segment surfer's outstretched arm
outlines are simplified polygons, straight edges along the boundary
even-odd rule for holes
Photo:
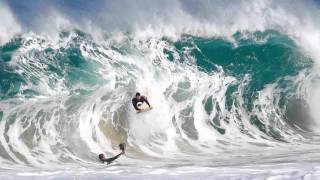
[[[99,158],[102,163],[107,162],[107,164],[109,164],[113,162],[113,161],[117,159],[123,154],[125,154],[125,150],[126,146],[125,143],[120,143],[119,146],[119,148],[122,152],[115,156],[111,158],[105,158],[105,155],[102,153],[98,155]]]
[[[113,161],[117,159],[123,154],[124,154],[124,149],[122,152],[115,156],[111,158],[105,158],[104,154],[99,154],[99,160],[100,158],[101,162],[105,163],[103,162],[107,162],[107,164],[109,164],[113,162]]]
[[[105,159],[103,161],[108,163],[109,164],[118,158],[124,153],[122,151],[121,153],[111,158]]]

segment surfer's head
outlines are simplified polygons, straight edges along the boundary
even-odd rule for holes
[[[142,95],[138,92],[137,92],[135,97],[139,100],[140,100],[141,96]]]
[[[103,162],[105,158],[104,154],[99,154],[99,156],[98,156],[101,161]]]

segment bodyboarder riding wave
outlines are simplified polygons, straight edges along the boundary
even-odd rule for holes
[[[143,111],[143,109],[139,108],[139,105],[142,105],[138,103],[142,103],[144,102],[148,105],[151,110],[152,108],[152,107],[148,101],[146,96],[142,96],[138,91],[135,96],[132,100],[132,103],[134,107],[138,114],[139,113]]]

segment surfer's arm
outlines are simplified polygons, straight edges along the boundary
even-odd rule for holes
[[[146,97],[144,97],[144,102],[146,102],[151,109],[151,106]]]
[[[121,153],[111,158],[105,159],[103,161],[108,163],[109,164],[118,158],[124,153],[122,151]]]

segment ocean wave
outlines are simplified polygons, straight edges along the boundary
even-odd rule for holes
[[[306,18],[313,26],[302,27],[306,24],[299,19],[318,12],[315,11],[300,15],[294,14],[311,5],[306,3],[294,9],[284,2],[277,4],[272,1],[258,1],[254,3],[247,3],[240,1],[235,4],[230,4],[217,1],[219,8],[211,6],[209,2],[203,1],[196,6],[204,12],[194,12],[188,8],[193,1],[182,2],[174,1],[170,6],[168,1],[160,3],[164,10],[159,10],[152,4],[146,2],[142,6],[153,7],[150,12],[159,11],[157,15],[148,17],[149,10],[137,12],[141,7],[134,6],[126,15],[131,18],[124,19],[114,11],[126,9],[116,2],[100,2],[115,10],[108,12],[111,17],[101,15],[97,12],[90,15],[82,14],[78,17],[66,13],[65,9],[58,10],[59,3],[52,2],[50,11],[41,13],[57,14],[59,20],[45,24],[42,17],[24,22],[21,14],[17,13],[15,7],[16,1],[11,1],[2,13],[7,14],[13,24],[23,21],[13,32],[14,36],[0,42],[0,100],[0,151],[1,162],[7,165],[18,164],[45,167],[67,163],[96,163],[96,155],[104,151],[115,153],[117,143],[126,142],[128,149],[128,163],[138,159],[145,160],[179,158],[183,160],[191,156],[197,159],[200,154],[208,156],[236,151],[245,153],[252,152],[259,152],[268,147],[284,149],[289,145],[309,145],[318,130],[317,116],[318,98],[314,95],[318,88],[318,42],[309,37],[319,37],[313,18]],[[131,104],[131,99],[137,91],[147,95],[154,109],[146,113],[136,114]],[[100,24],[94,21],[81,21],[92,16],[102,21]],[[36,7],[25,5],[28,10]],[[251,14],[250,18],[244,17],[246,13]],[[27,18],[35,14],[25,14]],[[288,19],[281,17],[284,13]],[[241,11],[234,10],[237,6]],[[217,11],[210,15],[213,9]],[[120,21],[114,21],[118,16]],[[140,17],[147,17],[144,21]]]

